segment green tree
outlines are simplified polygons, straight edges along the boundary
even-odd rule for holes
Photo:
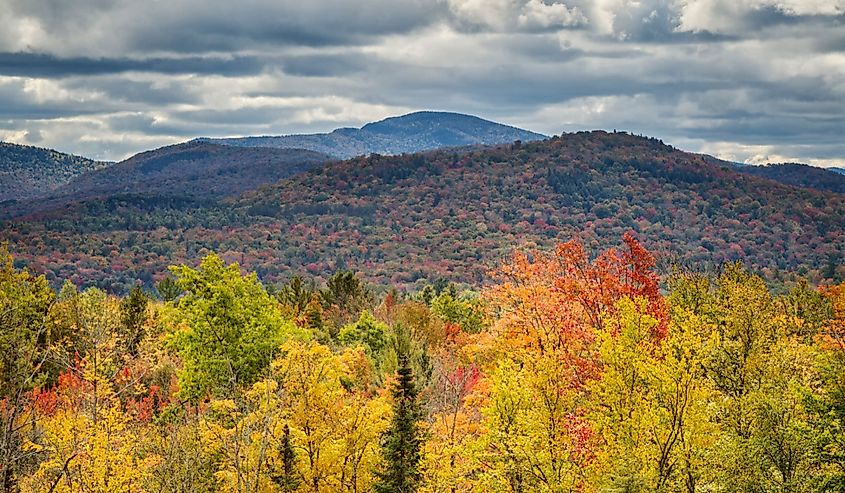
[[[421,478],[419,467],[421,460],[421,450],[423,443],[423,432],[420,425],[423,416],[418,399],[418,392],[415,384],[413,371],[406,353],[402,351],[400,355],[396,381],[392,390],[393,402],[393,414],[390,427],[383,436],[382,451],[384,465],[377,475],[379,479],[375,486],[376,493],[411,493],[416,491]]]
[[[21,450],[24,413],[29,402],[28,393],[43,383],[44,364],[49,348],[48,344],[46,320],[56,297],[43,276],[34,276],[25,270],[16,270],[13,261],[5,246],[0,245],[0,490],[10,492],[15,490],[20,469],[33,454]]]
[[[296,471],[296,456],[290,435],[290,428],[288,424],[284,424],[279,453],[281,465],[279,472],[272,476],[273,482],[277,485],[286,493],[297,491],[301,482]]]
[[[174,301],[182,292],[182,290],[173,278],[168,276],[163,279],[156,284],[156,290],[162,300],[167,302]]]
[[[472,333],[478,333],[485,327],[484,313],[478,299],[470,298],[466,296],[456,296],[446,290],[431,301],[431,311],[445,321],[459,325],[465,332]]]
[[[341,326],[356,318],[361,311],[372,308],[374,297],[370,289],[351,271],[341,271],[334,274],[327,282],[326,288],[322,292],[323,303],[330,317],[332,324],[329,328],[331,337],[334,337]]]
[[[144,336],[144,327],[147,317],[147,311],[149,299],[140,286],[135,286],[131,290],[128,296],[122,300],[120,305],[121,319],[121,335],[127,351],[133,356],[137,355],[138,346]]]
[[[368,311],[364,311],[356,322],[344,326],[338,334],[338,338],[341,343],[348,345],[361,345],[368,356],[377,372],[381,371],[382,364],[384,359],[384,354],[389,338],[389,327],[385,324],[375,319]]]
[[[195,400],[209,394],[232,393],[240,387],[253,384],[268,366],[281,343],[292,336],[306,338],[305,333],[283,318],[277,302],[266,292],[254,274],[242,276],[236,264],[227,265],[217,256],[213,254],[204,258],[198,269],[182,266],[172,268],[179,286],[185,293],[178,303],[176,311],[176,327],[172,341],[183,359],[183,369],[180,375],[180,391],[183,397]]]

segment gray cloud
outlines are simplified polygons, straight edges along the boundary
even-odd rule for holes
[[[624,129],[656,136],[688,149],[718,153],[729,159],[756,161],[774,157],[828,165],[845,163],[845,144],[840,141],[845,124],[845,37],[845,0],[381,0],[354,2],[343,0],[248,0],[241,2],[182,0],[140,2],[128,0],[0,0],[0,138],[53,147],[102,159],[117,159],[144,149],[195,137],[326,131],[417,109],[437,109],[468,112],[548,133],[593,128]]]
[[[152,58],[142,59],[120,58],[99,58],[75,57],[63,58],[48,54],[18,52],[16,53],[0,53],[0,74],[7,76],[18,76],[42,78],[49,78],[79,75],[98,75],[128,72],[148,72],[168,75],[183,74],[219,74],[235,76],[256,74],[262,70],[265,63],[256,57],[234,57],[230,58],[212,57]]]

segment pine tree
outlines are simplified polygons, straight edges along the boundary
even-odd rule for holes
[[[133,355],[137,355],[139,345],[144,336],[144,324],[146,320],[149,300],[147,296],[139,286],[135,286],[131,290],[128,297],[124,298],[121,303],[121,330],[125,345],[128,352]]]
[[[394,402],[391,425],[383,436],[382,449],[384,464],[381,471],[377,473],[379,480],[375,487],[375,493],[412,493],[416,491],[421,477],[419,469],[423,439],[419,424],[422,418],[422,414],[412,369],[406,352],[400,355],[396,382],[392,390]]]
[[[284,432],[280,449],[281,461],[282,459],[281,470],[278,474],[272,477],[273,481],[285,492],[292,492],[298,489],[300,482],[297,477],[295,469],[296,465],[296,461],[295,452],[290,437],[290,429],[287,423],[284,426]]]

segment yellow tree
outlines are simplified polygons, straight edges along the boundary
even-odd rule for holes
[[[598,484],[601,490],[627,492],[696,491],[703,469],[703,453],[716,438],[716,431],[711,424],[708,405],[712,392],[702,370],[702,358],[708,342],[698,335],[695,318],[688,319],[686,325],[671,325],[669,337],[655,341],[650,337],[659,321],[648,313],[645,299],[623,299],[618,302],[614,315],[608,317],[598,338],[602,375],[590,384],[590,419],[592,427],[602,439],[598,453],[602,463]]]
[[[106,493],[116,491],[143,492],[151,471],[158,461],[158,456],[143,453],[139,444],[144,431],[141,424],[129,418],[108,381],[98,380],[91,374],[90,364],[79,372],[62,374],[54,399],[42,399],[43,405],[39,408],[37,421],[38,439],[30,442],[27,448],[45,457],[37,471],[22,481],[21,488],[24,493],[45,491]]]
[[[479,386],[482,375],[477,365],[461,354],[463,334],[458,327],[450,326],[448,341],[433,356],[433,381],[428,393],[429,431],[429,435],[425,444],[423,465],[424,477],[422,489],[425,493],[470,491],[473,487],[473,477],[479,466],[474,459],[480,431],[480,407],[485,393]]]
[[[209,453],[219,455],[218,469],[215,475],[221,490],[235,492],[303,491],[316,492],[342,491],[357,492],[368,491],[373,481],[371,472],[378,460],[378,439],[386,424],[389,407],[383,398],[370,396],[355,386],[353,378],[358,372],[355,367],[368,360],[361,351],[336,356],[322,344],[289,341],[280,348],[281,356],[272,362],[270,376],[256,383],[239,399],[216,400],[211,402],[203,422],[203,443]]]

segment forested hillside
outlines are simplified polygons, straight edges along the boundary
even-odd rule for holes
[[[737,170],[743,173],[764,177],[783,183],[802,187],[845,194],[845,175],[832,170],[794,163],[784,163],[780,164],[771,164],[760,166],[746,166],[738,167]]]
[[[112,163],[99,162],[78,156],[61,153],[50,149],[0,142],[0,202],[30,198],[44,195],[86,172],[106,167]]]
[[[491,272],[486,289],[461,292],[443,281],[411,293],[366,284],[348,270],[335,273],[324,283],[296,277],[271,287],[211,254],[197,266],[174,266],[151,293],[135,288],[121,299],[94,288],[80,290],[68,282],[57,294],[44,278],[14,267],[13,259],[0,248],[0,482],[3,492],[107,493],[118,492],[404,493],[653,492],[833,492],[845,489],[845,283],[816,290],[800,281],[778,296],[768,291],[763,280],[734,263],[715,276],[683,270],[661,280],[654,270],[654,257],[629,235],[620,249],[585,250],[577,241],[557,244],[553,249],[518,253]]]
[[[92,283],[114,292],[124,292],[139,278],[149,286],[170,262],[186,261],[211,250],[258,273],[261,278],[274,283],[296,273],[324,278],[342,267],[364,274],[369,281],[408,287],[437,276],[458,282],[479,283],[493,266],[518,246],[547,246],[575,237],[587,245],[612,244],[625,232],[634,231],[656,255],[663,271],[673,263],[713,269],[725,261],[742,260],[773,282],[799,273],[813,281],[843,278],[845,242],[845,196],[782,185],[707,162],[702,156],[682,152],[656,141],[620,133],[571,133],[546,141],[459,152],[443,151],[401,156],[375,156],[324,165],[226,203],[166,200],[152,196],[123,195],[93,200],[7,223],[3,233],[20,260],[56,284],[67,278],[78,284]]]
[[[53,190],[49,196],[9,205],[0,210],[0,217],[6,217],[60,210],[67,205],[89,200],[97,200],[126,195],[141,197],[156,203],[195,203],[208,204],[222,197],[238,194],[265,184],[273,183],[331,160],[330,156],[300,149],[236,148],[200,142],[188,142],[141,153],[108,168],[84,174]]]

